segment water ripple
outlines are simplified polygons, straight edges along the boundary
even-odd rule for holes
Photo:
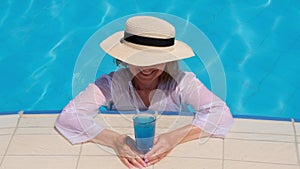
[[[67,40],[71,33],[70,33],[66,35],[49,50],[45,56],[47,58],[51,58],[50,60],[36,69],[31,75],[31,76],[33,79],[37,79],[41,77],[46,71],[47,70],[46,68],[56,60],[57,56],[56,52],[54,51],[65,41]]]
[[[186,31],[189,26],[190,21],[191,13],[187,13],[187,15],[185,19],[185,23],[184,27],[183,32],[187,32]]]
[[[102,16],[100,23],[96,26],[99,27],[104,23],[104,22],[106,18],[107,15],[108,17],[108,14],[111,10],[111,5],[105,1],[102,2],[104,2],[105,10],[103,17]]]
[[[258,4],[253,4],[252,8],[257,9],[266,8],[270,6],[272,2],[272,0],[267,0],[264,2],[260,2],[259,0]],[[252,2],[250,3],[256,3],[254,2],[250,1]]]
[[[46,85],[45,84],[42,92],[38,99],[31,105],[30,109],[34,109],[37,104],[42,100],[44,99],[44,97],[46,94],[47,93],[50,82],[47,82]]]
[[[69,39],[68,38],[72,33],[73,32],[69,33],[64,36],[63,37],[63,38],[56,43],[49,51],[46,56],[46,57],[50,57],[52,58],[51,61],[52,62],[55,60],[57,55],[56,56],[55,49],[57,48],[65,41],[67,40],[65,39]]]
[[[50,12],[52,16],[52,17],[56,18],[58,15],[59,17],[60,11],[59,9],[61,8],[61,4],[59,4],[54,0],[52,0],[51,3],[52,4],[50,8]]]
[[[176,8],[176,6],[174,5],[171,5],[167,6],[167,8],[165,10],[166,13],[172,13]],[[171,4],[175,3],[174,0],[169,4]]]
[[[278,26],[280,21],[281,21],[282,17],[283,16],[279,16],[278,18],[277,16],[271,28],[272,31],[274,31],[277,27]]]
[[[239,65],[239,70],[241,70],[243,69],[245,64],[247,61],[252,55],[251,56],[251,51],[253,50],[250,43],[249,42],[248,37],[252,37],[254,36],[254,32],[249,28],[248,28],[241,22],[239,18],[235,17],[235,19],[238,25],[235,32],[241,39],[243,43],[246,47],[246,51],[244,56],[240,58],[242,58],[243,59],[239,62],[238,67]],[[234,14],[233,16],[235,16]],[[248,36],[245,36],[246,35]]]
[[[219,54],[221,57],[223,53],[226,49],[227,48],[230,41],[231,40],[227,39],[222,43],[222,45],[219,51]]]
[[[8,7],[7,7],[3,17],[1,18],[0,23],[0,27],[3,25],[9,14],[9,12],[12,10],[10,10],[12,5],[12,1],[10,1],[12,0],[8,1]]]
[[[31,9],[33,5],[34,0],[30,0],[30,2],[27,8],[24,12],[23,16],[26,16],[29,12]]]
[[[271,0],[267,0],[267,2],[260,7],[266,8],[267,7],[271,4]]]

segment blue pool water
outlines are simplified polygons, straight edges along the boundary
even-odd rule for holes
[[[0,114],[5,114],[22,110],[34,111],[41,110],[60,110],[78,91],[73,89],[74,79],[84,75],[74,72],[78,58],[83,47],[90,37],[107,24],[121,17],[144,12],[164,13],[182,18],[200,29],[212,43],[221,60],[226,81],[226,100],[234,116],[251,116],[265,118],[291,118],[300,119],[300,88],[299,68],[300,58],[300,1],[296,0],[246,0],[242,1],[234,0],[228,1],[210,0],[192,1],[188,2],[179,0],[160,1],[156,0],[148,1],[136,1],[130,0],[118,1],[108,0],[104,1],[94,0],[85,2],[81,1],[68,1],[2,0],[0,4],[0,72],[1,77],[0,90]],[[211,81],[206,69],[208,65],[204,64],[196,57],[185,62],[201,79],[206,85],[211,86]],[[106,73],[116,68],[110,65],[112,60],[108,56],[104,57],[97,74]],[[79,88],[83,88],[93,79],[80,82]]]

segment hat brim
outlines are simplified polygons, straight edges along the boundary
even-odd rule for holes
[[[100,44],[101,48],[107,53],[113,57],[126,63],[138,66],[149,66],[179,60],[191,57],[195,55],[192,49],[188,45],[183,42],[176,40],[172,47],[152,47],[140,45],[136,45],[122,42],[124,32],[120,31],[115,33],[104,40]]]

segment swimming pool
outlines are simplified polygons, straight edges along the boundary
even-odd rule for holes
[[[300,105],[297,101],[300,97],[300,79],[298,73],[300,69],[298,65],[300,61],[300,23],[300,2],[296,0],[278,1],[265,0],[243,1],[225,1],[207,0],[186,2],[178,0],[166,1],[138,1],[126,0],[121,2],[109,0],[105,1],[98,1],[94,0],[83,3],[79,1],[21,1],[7,0],[0,3],[0,71],[2,79],[0,85],[0,114],[16,113],[20,110],[34,111],[47,110],[60,110],[74,95],[72,87],[74,76],[82,76],[73,72],[82,48],[92,35],[107,24],[121,17],[146,12],[164,13],[176,16],[188,21],[199,28],[212,43],[220,58],[226,76],[226,100],[234,116],[288,119],[293,118],[299,121],[300,117]],[[205,84],[210,85],[210,80],[204,67],[208,66],[193,59],[186,62],[201,78]],[[97,74],[114,69],[111,65],[112,61],[109,57],[105,57]],[[84,86],[88,81],[85,81],[80,85]]]

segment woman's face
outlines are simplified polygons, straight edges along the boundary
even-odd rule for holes
[[[135,77],[138,81],[145,83],[150,83],[154,80],[158,78],[163,72],[165,69],[166,63],[161,63],[163,64],[159,64],[150,66],[140,66],[128,65],[131,72]]]

